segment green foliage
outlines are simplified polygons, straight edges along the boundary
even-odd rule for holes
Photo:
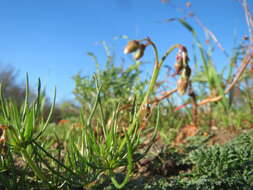
[[[140,123],[142,106],[137,106],[136,101],[133,104],[133,108],[128,117],[126,117],[128,129],[126,132],[121,126],[120,116],[123,112],[119,110],[119,106],[115,105],[115,108],[110,107],[111,118],[111,122],[106,122],[104,115],[106,107],[104,105],[108,99],[103,100],[103,85],[99,86],[98,82],[95,77],[97,96],[94,104],[89,116],[85,119],[83,112],[81,115],[81,121],[84,128],[82,136],[78,139],[73,140],[69,149],[71,155],[76,155],[73,162],[73,158],[68,160],[70,163],[77,163],[76,158],[80,159],[85,166],[88,167],[86,171],[91,170],[93,171],[88,173],[97,173],[97,177],[101,173],[108,175],[114,185],[118,188],[122,188],[125,186],[133,172],[133,162],[134,162],[144,156],[150,147],[144,150],[143,154],[138,153],[138,148],[141,142],[140,135],[141,137]],[[117,168],[125,167],[127,171],[126,175],[123,181],[119,183],[116,178]],[[155,137],[158,125],[159,116],[157,116],[155,129],[155,133],[150,141],[150,145],[152,144]],[[99,122],[100,123],[94,124],[93,120],[97,121],[100,116]],[[76,169],[80,168],[80,164],[75,165]],[[95,115],[98,111],[98,108],[101,116]],[[144,98],[142,105],[147,101]]]
[[[113,103],[118,102],[124,103],[128,100],[130,96],[136,95],[140,96],[143,95],[144,90],[146,85],[147,85],[147,81],[141,81],[140,78],[141,71],[139,67],[140,67],[141,62],[135,62],[126,68],[123,67],[123,65],[117,66],[114,63],[112,55],[108,55],[105,67],[103,70],[100,70],[97,62],[97,71],[96,76],[100,82],[103,86],[102,87],[100,96],[103,101],[105,105],[109,105]],[[83,76],[80,72],[73,77],[75,81],[75,85],[74,94],[81,105],[91,107],[90,103],[96,95],[96,88],[94,79],[88,76]],[[94,58],[92,59],[97,59],[93,52],[88,54]]]
[[[43,109],[43,103],[40,90],[40,80],[38,87],[38,94],[36,99],[30,103],[29,98],[29,92],[28,75],[27,77],[25,101],[20,108],[10,100],[6,100],[2,94],[0,94],[1,112],[1,123],[7,127],[8,139],[7,137],[9,147],[12,153],[16,154],[20,153],[25,164],[33,171],[35,176],[50,188],[56,187],[63,178],[66,184],[73,186],[88,186],[100,178],[101,174],[109,177],[114,185],[118,188],[123,188],[126,184],[131,176],[133,171],[133,162],[135,162],[146,154],[155,139],[157,132],[159,116],[159,110],[157,113],[155,131],[149,145],[141,154],[136,154],[139,146],[141,142],[140,137],[141,136],[140,123],[142,119],[143,106],[147,104],[147,101],[154,88],[154,81],[158,78],[154,76],[148,90],[144,98],[140,97],[141,105],[137,106],[137,99],[133,103],[133,110],[128,114],[127,131],[120,127],[122,122],[119,119],[119,103],[115,104],[115,109],[110,108],[105,111],[103,104],[113,103],[110,98],[106,99],[108,91],[115,90],[107,87],[102,92],[102,87],[98,83],[99,78],[95,80],[96,99],[93,106],[87,118],[84,116],[84,112],[81,112],[80,116],[82,130],[80,135],[76,136],[67,132],[67,136],[55,133],[56,138],[53,142],[52,135],[43,137],[48,126],[50,117],[53,112],[53,105],[50,111],[49,116],[45,122],[41,116]],[[119,183],[116,177],[116,170],[124,166],[128,171],[123,181]],[[132,85],[139,73],[135,75],[127,76],[137,66],[135,65],[123,75],[129,80]],[[1,178],[5,178],[3,173],[7,168],[5,160],[7,160],[9,154],[5,152],[5,158],[1,158],[1,169],[2,171]],[[67,144],[65,148],[67,152],[65,153],[66,159],[62,159],[62,149],[60,140],[64,140]],[[49,150],[56,139],[58,151]],[[112,117],[109,124],[105,118],[105,113]],[[3,185],[9,188],[11,179]],[[120,87],[115,92],[115,96],[120,95],[124,96],[119,93]],[[46,173],[51,173],[50,179],[46,179]],[[155,72],[160,71],[157,67]],[[48,140],[43,142],[42,138]],[[104,85],[113,85],[110,83]],[[114,72],[114,69],[109,70]],[[116,72],[120,71],[116,69]]]
[[[211,179],[216,182],[215,186],[226,187],[239,187],[236,189],[240,189],[242,187],[253,187],[253,164],[253,145],[252,130],[251,133],[241,135],[229,143],[224,145],[216,145],[209,148],[202,148],[197,150],[190,153],[189,158],[195,166],[192,172],[193,179]]]
[[[130,181],[130,182],[124,189],[128,190],[129,189],[135,190],[140,189],[149,190],[153,189],[164,190],[220,190],[233,189],[237,190],[244,189],[252,189],[253,185],[253,148],[253,131],[251,130],[250,132],[240,135],[225,145],[217,145],[209,147],[204,146],[199,148],[195,147],[195,150],[191,151],[190,154],[182,154],[175,153],[177,164],[187,163],[192,169],[173,177],[167,178],[160,176],[154,176],[150,179],[141,177],[138,179]],[[109,185],[102,189],[116,189]],[[195,139],[197,145],[201,140]],[[172,155],[174,150],[169,150]],[[97,189],[101,189],[100,185]]]
[[[21,107],[18,107],[16,103],[9,99],[5,99],[2,93],[2,88],[0,91],[0,98],[1,112],[0,123],[6,128],[8,136],[8,143],[9,147],[2,146],[0,151],[6,155],[4,159],[9,160],[13,158],[10,156],[10,152],[13,153],[20,153],[25,161],[33,171],[39,179],[46,180],[46,178],[42,171],[33,159],[31,146],[33,141],[40,137],[46,129],[50,119],[53,109],[53,105],[49,115],[46,121],[43,120],[40,114],[42,109],[40,89],[40,79],[38,85],[38,96],[33,102],[29,103],[29,93],[28,76],[27,74],[26,91],[25,100]],[[42,128],[36,129],[36,125],[38,125]]]
[[[231,54],[228,64],[218,69],[217,65],[220,64],[214,62],[213,54],[214,50],[212,43],[208,45],[202,43],[195,29],[184,19],[177,19],[192,35],[194,39],[193,50],[194,48],[194,62],[195,60],[194,70],[192,78],[193,89],[197,95],[197,100],[201,100],[207,97],[213,97],[222,96],[221,100],[214,103],[211,103],[203,109],[199,108],[200,115],[199,116],[199,120],[202,126],[207,126],[214,125],[222,127],[226,126],[243,127],[247,128],[250,127],[251,117],[253,101],[251,97],[253,92],[250,86],[253,80],[249,70],[244,72],[240,80],[240,84],[234,86],[231,90],[227,91],[228,88],[236,74],[236,69],[238,62],[243,62],[243,59],[246,55],[246,47],[251,45],[243,40],[236,46]]]

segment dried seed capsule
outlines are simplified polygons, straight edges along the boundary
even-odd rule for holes
[[[136,40],[132,40],[134,41],[129,41],[124,50],[125,55],[126,54],[134,52],[140,47],[140,43]]]
[[[180,95],[184,95],[187,89],[188,85],[188,79],[183,77],[181,77],[177,82],[177,90]]]
[[[180,73],[185,66],[186,68],[189,61],[188,55],[187,54],[187,50],[184,46],[180,45],[178,51],[177,55],[176,56],[176,61],[175,68],[176,74],[180,74]]]
[[[179,59],[185,67],[189,61],[189,59],[186,47],[182,45],[181,45],[177,48],[179,48],[177,55],[177,59]]]
[[[177,82],[177,89],[179,94],[182,95],[185,93],[188,87],[189,79],[191,74],[191,70],[189,66],[187,64],[185,68],[183,68],[183,71],[182,71],[180,79]]]
[[[176,74],[179,74],[183,68],[183,62],[181,61],[183,61],[181,56],[182,55],[178,54],[177,53],[176,60],[175,66],[174,64]]]
[[[182,52],[182,61],[185,67],[188,63],[189,61],[189,58],[186,52]]]
[[[180,51],[187,53],[187,48],[185,46],[181,45],[178,46],[178,47]]]
[[[135,53],[134,58],[135,60],[139,60],[144,54],[144,51],[139,50]]]
[[[175,72],[176,74],[180,74],[181,70],[183,69],[183,65],[179,63],[175,63],[174,68],[175,66]]]
[[[146,46],[144,44],[140,44],[139,48],[135,54],[134,57],[135,60],[139,60],[144,54],[145,48]]]
[[[181,76],[182,77],[188,79],[190,78],[191,74],[191,69],[187,64],[186,66],[183,70]]]

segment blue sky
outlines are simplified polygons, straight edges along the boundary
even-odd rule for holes
[[[99,42],[103,40],[112,46],[118,57],[127,57],[122,51],[126,42],[124,39],[114,40],[115,36],[127,35],[130,39],[143,38],[149,35],[158,45],[160,50],[164,51],[171,45],[177,43],[181,43],[189,47],[193,44],[193,40],[189,32],[176,22],[170,23],[164,23],[165,20],[172,17],[179,17],[185,14],[177,8],[185,6],[185,0],[171,0],[170,3],[163,3],[159,0],[43,0],[0,0],[0,63],[4,65],[8,65],[12,66],[18,70],[20,79],[24,78],[26,72],[29,73],[31,83],[34,87],[39,76],[43,85],[46,85],[47,93],[51,97],[54,86],[57,86],[57,102],[73,98],[72,91],[74,87],[74,81],[70,78],[80,71],[87,75],[91,75],[95,70],[95,66],[91,58],[86,55],[87,52],[92,52],[96,54],[102,66],[105,62],[105,53]],[[192,0],[192,5],[191,9],[201,20],[205,25],[215,33],[222,44],[229,52],[247,31],[244,13],[239,3],[235,0]],[[217,64],[223,64],[227,61],[224,55],[218,52]],[[203,32],[192,20],[188,20],[198,31],[200,36],[204,36]],[[151,56],[145,55],[144,60],[152,60]],[[253,1],[249,0],[249,6],[253,9]],[[143,66],[143,70],[149,71],[149,66]]]

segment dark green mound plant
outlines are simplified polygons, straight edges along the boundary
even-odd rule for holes
[[[195,184],[199,183],[210,187],[210,189],[251,189],[253,186],[253,135],[252,131],[249,133],[240,135],[230,142],[224,145],[215,145],[209,148],[202,148],[197,150],[190,153],[189,158],[193,165],[194,165],[193,170],[190,175],[191,175],[191,179]]]
[[[177,160],[180,162],[187,163],[188,165],[192,165],[192,169],[187,172],[182,173],[174,177],[167,178],[160,176],[154,176],[150,179],[144,178],[129,182],[129,183],[125,188],[126,190],[130,189],[135,190],[139,189],[150,190],[154,189],[161,190],[225,190],[229,189],[236,190],[247,190],[253,188],[253,130],[249,132],[238,136],[229,143],[222,145],[215,145],[210,147],[204,146],[191,151],[187,156],[184,152],[184,160]],[[110,185],[103,189],[116,189]]]

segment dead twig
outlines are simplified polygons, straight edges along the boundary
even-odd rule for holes
[[[157,97],[153,100],[149,101],[148,104],[153,104],[153,106],[155,106],[161,101],[167,98],[173,94],[173,93],[177,92],[177,89],[174,89],[167,92],[164,92],[162,96],[158,97]]]

